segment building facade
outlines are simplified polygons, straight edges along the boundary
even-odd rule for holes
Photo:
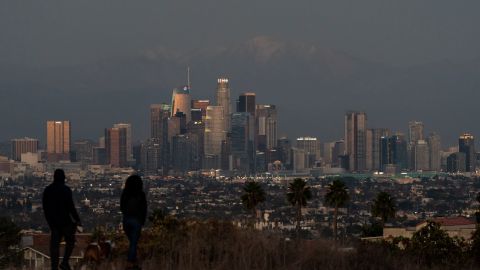
[[[49,162],[66,161],[70,161],[71,135],[71,126],[70,121],[47,121],[47,159]]]
[[[361,172],[366,170],[366,141],[367,121],[367,117],[365,112],[348,112],[345,116],[345,143],[346,155],[348,155],[349,163],[349,170],[352,171]]]

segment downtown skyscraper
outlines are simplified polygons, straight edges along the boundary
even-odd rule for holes
[[[105,129],[105,138],[106,160],[107,164],[109,164],[113,167],[127,167],[128,163],[127,162],[127,129],[125,128],[113,127]]]
[[[463,133],[459,138],[459,152],[465,154],[465,158],[466,172],[475,172],[476,168],[476,154],[475,149],[474,136],[473,135],[468,133]]]
[[[66,161],[70,161],[71,136],[71,128],[70,121],[47,121],[47,159],[49,162]]]
[[[230,131],[231,126],[230,122],[231,106],[231,93],[229,83],[229,79],[225,77],[222,77],[217,79],[216,101],[216,105],[219,106],[223,107],[222,114],[223,115],[224,127],[226,131]]]
[[[367,122],[367,117],[365,112],[359,112],[351,111],[346,113],[345,118],[345,145],[346,155],[348,155],[349,165],[349,170],[356,172],[361,172],[366,170],[366,144]]]
[[[175,116],[176,114],[180,112],[184,114],[185,114],[186,119],[186,123],[190,122],[191,118],[191,109],[192,103],[190,93],[190,89],[187,87],[189,86],[185,86],[181,89],[174,89],[172,95],[172,101],[171,108],[172,106],[171,112],[171,116]]]

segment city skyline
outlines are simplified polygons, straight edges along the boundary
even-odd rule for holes
[[[158,104],[152,103],[146,108],[142,109],[148,109],[152,106],[163,106],[162,108],[170,110],[170,114],[174,116],[173,109],[175,105],[175,96],[183,97],[188,95],[188,97],[185,101],[181,101],[183,108],[187,108],[193,110],[195,105],[194,103],[198,104],[208,102],[212,105],[212,100],[217,100],[215,99],[207,99],[204,97],[191,96],[189,86],[183,86],[178,88],[173,88],[173,92],[171,96],[171,102],[164,100],[159,101]],[[425,129],[425,122],[418,118],[413,118],[404,123],[403,127],[393,127],[389,124],[380,125],[376,126],[368,125],[368,129],[386,128],[394,133],[401,133],[406,135],[410,141],[410,139],[412,132],[412,124],[416,129],[420,128],[423,137],[425,133],[425,139],[429,133],[439,133],[427,124]],[[147,130],[146,132],[135,128],[135,125],[128,121],[114,121],[108,124],[120,125],[124,122],[128,123],[130,125],[129,138],[132,143],[140,143],[149,138],[149,133],[151,136],[153,122],[147,112],[147,114],[143,123],[136,126],[146,126]],[[344,126],[342,131],[337,129],[338,137],[330,137],[327,139],[320,134],[320,135],[310,131],[293,131],[290,134],[284,131],[278,131],[278,135],[275,136],[276,138],[285,137],[293,139],[307,135],[319,138],[321,142],[333,142],[333,141],[346,138],[346,131]],[[253,105],[255,108],[255,100],[256,92],[251,91],[249,92],[240,92],[238,99],[232,98],[230,93],[227,95],[230,101],[229,110],[231,114],[241,107],[246,105],[238,105],[246,102],[246,97],[253,97]],[[44,131],[43,130],[30,134],[25,134],[8,138],[0,139],[0,141],[10,141],[14,139],[26,138],[31,137],[39,140],[39,145],[46,148],[47,142],[47,136],[43,137]],[[102,132],[96,132],[99,134],[87,136],[79,136],[78,133],[82,133],[81,130],[76,129],[74,124],[71,141],[88,139],[89,140],[96,140],[104,135]],[[465,129],[455,135],[454,133],[454,138],[449,142],[442,141],[441,147],[445,148],[456,144],[459,136],[466,133],[472,133],[471,130]],[[368,113],[368,110],[363,110],[359,111],[351,109],[348,109],[343,113],[356,112]],[[226,80],[228,90],[229,78],[225,77],[220,77],[217,80],[219,85],[221,80]],[[185,115],[191,119],[191,113]],[[135,131],[132,136],[132,129],[136,130]],[[218,87],[217,89],[217,98],[218,100]],[[274,107],[278,107],[278,105],[271,105]],[[229,118],[225,124],[228,125]],[[268,102],[264,103],[258,103],[261,104],[268,104]],[[442,139],[449,136],[442,136]],[[416,128],[417,123],[420,127]],[[207,104],[202,106],[206,108]],[[336,121],[338,126],[340,122]],[[413,140],[418,140],[418,138],[414,138]],[[131,156],[131,150],[128,155]],[[129,118],[127,116],[122,119]],[[376,120],[373,116],[372,120]],[[137,135],[137,131],[141,135]],[[231,105],[235,103],[236,101],[236,105]],[[341,114],[337,117],[340,118]],[[62,117],[56,117],[60,119]]]

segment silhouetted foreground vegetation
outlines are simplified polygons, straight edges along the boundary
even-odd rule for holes
[[[356,241],[346,244],[339,244],[331,240],[317,239],[287,239],[279,233],[270,233],[235,227],[230,222],[212,221],[178,220],[171,217],[154,219],[154,225],[143,233],[140,243],[140,256],[143,261],[143,269],[318,269],[478,269],[475,259],[479,253],[480,235],[475,234],[472,245],[461,239],[451,238],[435,223],[430,223],[410,240],[406,239],[395,239],[390,242],[368,242]],[[113,260],[119,262],[127,248],[127,241],[119,234],[115,234],[116,248]]]

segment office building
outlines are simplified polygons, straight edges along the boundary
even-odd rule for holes
[[[475,172],[476,168],[476,154],[475,150],[474,137],[473,135],[468,133],[463,133],[459,138],[459,152],[460,152],[465,154],[465,158],[466,172]]]
[[[332,167],[337,167],[348,168],[348,166],[341,166],[341,160],[345,159],[345,144],[344,140],[340,140],[335,142],[332,150]]]
[[[251,92],[242,93],[239,97],[237,109],[238,112],[245,112],[249,113],[253,116],[255,116],[256,110],[256,94]]]
[[[47,121],[47,159],[49,162],[66,161],[70,161],[71,135],[71,126],[70,121]]]
[[[466,172],[467,170],[466,158],[467,158],[465,153],[463,152],[457,152],[450,154],[447,158],[447,172],[455,173],[459,173]]]
[[[174,88],[172,95],[172,107],[171,116],[175,116],[178,112],[185,114],[186,120],[187,123],[191,121],[191,107],[192,103],[190,94],[190,90],[187,85],[181,89]]]
[[[222,143],[226,138],[227,133],[225,125],[226,125],[225,117],[224,108],[223,106],[208,106],[207,111],[205,123],[205,131],[204,150],[206,156],[220,156]]]
[[[230,130],[231,124],[230,126],[231,102],[229,80],[228,78],[223,77],[217,79],[216,103],[217,106],[219,106],[223,107],[222,112],[222,118],[224,122],[223,126],[225,131],[229,132]],[[208,113],[208,108],[207,110],[207,115]]]
[[[73,144],[72,148],[76,162],[80,162],[85,165],[92,163],[93,159],[93,148],[94,144],[93,141],[85,139],[81,139],[83,140],[76,140]]]
[[[12,139],[11,142],[11,150],[12,160],[19,161],[21,161],[21,155],[25,153],[37,153],[39,148],[39,140],[37,139],[25,137],[25,138]]]
[[[361,172],[366,170],[366,140],[367,122],[367,118],[366,113],[362,112],[354,112],[350,111],[345,116],[345,144],[346,154],[348,155],[349,163],[349,170],[352,171]]]
[[[424,140],[418,140],[413,149],[414,165],[414,170],[417,171],[426,171],[430,170],[430,163],[429,156],[430,158],[429,152],[430,154],[428,142]]]
[[[266,105],[260,104],[256,106],[256,116],[257,138],[257,148],[261,151],[268,149],[274,149],[277,145],[277,129],[278,131],[277,122],[277,110],[275,105]]]
[[[106,163],[111,165],[113,167],[128,167],[127,158],[127,128],[120,128],[114,127],[105,129],[105,139]]]
[[[429,147],[429,152],[430,170],[435,171],[440,171],[441,169],[441,153],[440,155],[441,149],[441,140],[440,135],[439,135],[435,133],[431,133],[427,138],[427,142]]]
[[[134,160],[133,155],[132,136],[132,129],[131,124],[127,123],[118,123],[113,125],[113,127],[123,129],[125,129],[126,135],[126,149],[127,161],[129,164],[133,164]]]
[[[390,133],[388,129],[382,128],[378,128],[374,129],[367,129],[366,140],[366,169],[370,171],[381,171],[382,169],[380,165],[380,145],[382,136],[389,136]]]
[[[162,171],[163,167],[162,156],[162,143],[161,139],[155,138],[150,138],[145,142],[141,144],[141,168],[145,174],[157,174]]]
[[[424,140],[424,126],[423,122],[417,121],[410,121],[408,127],[408,141],[411,145],[415,144],[420,140]]]
[[[232,114],[231,119],[231,128],[230,141],[231,145],[230,149],[232,157],[233,167],[232,169],[237,170],[243,172],[249,172],[252,167],[253,153],[253,142],[250,138],[251,121],[252,115],[246,112],[237,112]]]
[[[162,139],[168,137],[166,136],[167,124],[167,120],[170,116],[171,112],[171,106],[166,104],[152,104],[150,107],[150,121],[151,133],[150,137],[153,138]]]
[[[397,134],[392,136],[382,136],[381,139],[380,149],[381,157],[381,161],[380,165],[383,171],[385,171],[387,167],[392,167],[393,164],[397,169],[397,171],[404,170],[407,168],[407,142],[402,135]]]
[[[205,121],[206,114],[206,110],[209,105],[210,105],[210,100],[192,100],[192,121]],[[201,116],[200,120],[196,119],[193,119],[193,114],[197,115],[195,116],[197,117],[198,116],[198,112],[200,112]]]
[[[303,150],[306,156],[305,165],[307,168],[311,168],[315,167],[315,165],[316,161],[321,159],[320,146],[320,142],[316,137],[312,137],[306,136],[304,137],[300,137],[296,139],[296,148]]]

